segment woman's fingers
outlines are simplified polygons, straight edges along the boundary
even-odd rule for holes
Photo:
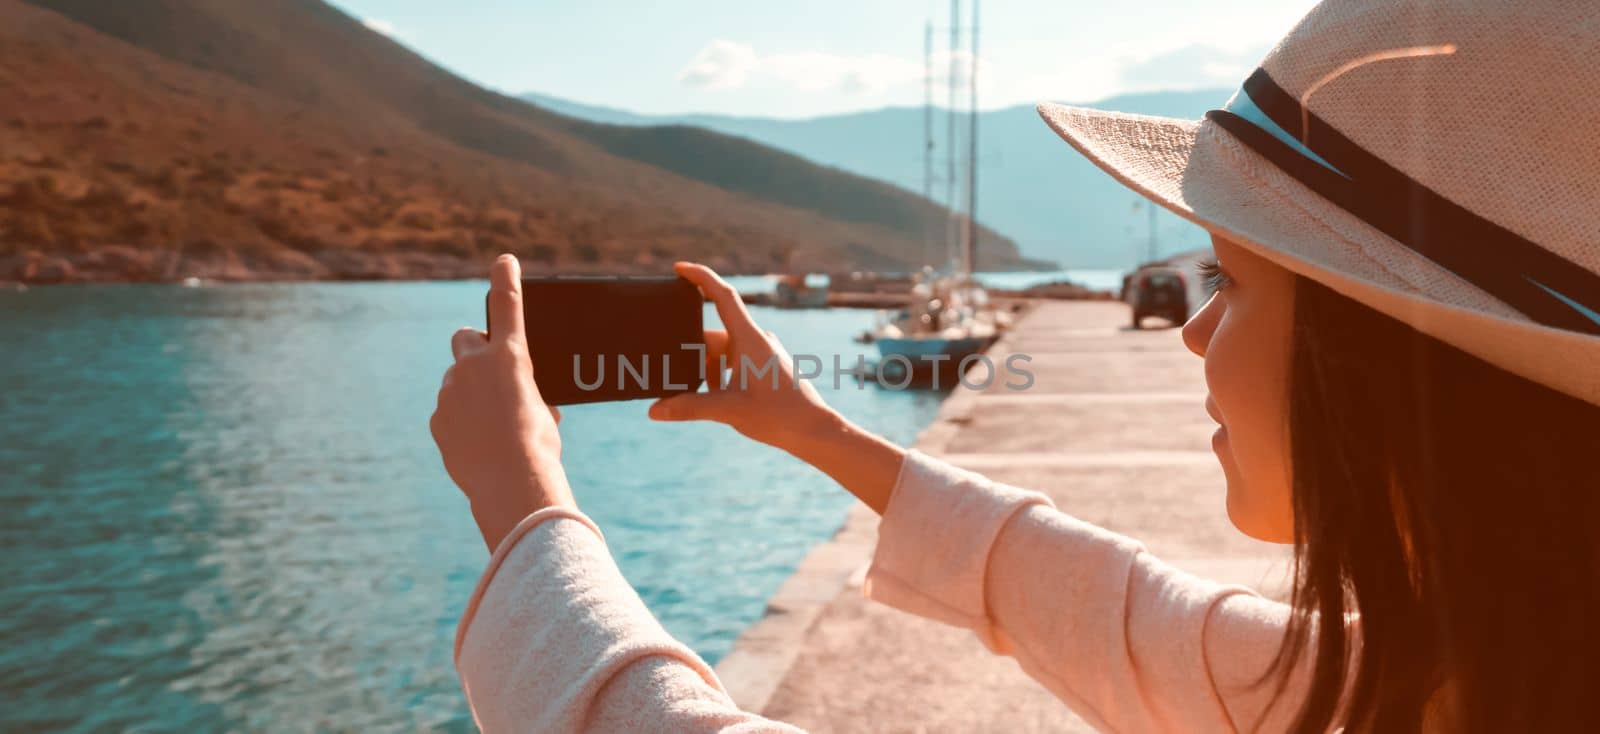
[[[706,346],[706,351],[707,355],[720,354],[725,354],[730,340],[727,331],[718,329],[708,329],[704,331],[704,339]]]
[[[451,341],[451,348],[454,359],[460,360],[463,356],[487,345],[488,341],[487,334],[471,327],[462,327],[453,334]]]
[[[728,332],[721,330],[706,330],[704,334],[705,346],[703,369],[703,375],[709,391],[719,391],[722,387],[722,366],[727,357],[729,342]]]
[[[758,335],[760,331],[749,313],[736,289],[707,267],[695,263],[679,262],[674,264],[674,269],[678,274],[696,285],[707,298],[711,299],[725,327],[732,333]]]
[[[514,255],[502,253],[493,265],[490,273],[489,314],[492,332],[491,341],[496,344],[525,344],[525,330],[522,300],[520,263]]]
[[[679,394],[658,400],[650,406],[648,413],[650,418],[660,421],[716,420],[726,422],[724,415],[730,404],[731,395],[727,393],[696,393]]]

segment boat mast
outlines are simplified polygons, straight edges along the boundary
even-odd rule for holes
[[[933,121],[932,53],[934,26],[930,17],[925,26],[924,91],[924,170],[923,191],[925,199],[932,200],[933,178],[933,152],[934,148]]]
[[[923,112],[924,132],[924,142],[923,159],[924,169],[923,192],[925,200],[932,202],[934,181],[934,154],[935,144],[933,126],[933,47],[934,27],[931,14],[925,25],[924,92],[924,108]],[[929,254],[929,244],[933,237],[930,224],[924,231],[922,261],[924,265],[931,264]]]
[[[970,89],[968,174],[967,231],[966,246],[964,254],[963,272],[969,276],[975,271],[979,232],[977,220],[978,145],[979,119],[978,103],[979,11],[980,0],[973,0],[971,28],[971,55],[968,81]]]
[[[950,30],[948,51],[950,58],[947,92],[947,172],[946,203],[947,213],[946,268],[955,265],[956,248],[960,246],[959,221],[956,216],[957,206],[957,171],[956,140],[959,63],[960,0],[951,0],[950,11]]]

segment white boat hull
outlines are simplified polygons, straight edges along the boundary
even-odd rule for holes
[[[909,359],[914,368],[931,367],[933,363],[925,358],[946,355],[956,362],[970,355],[979,353],[994,341],[994,337],[970,337],[960,338],[926,337],[924,338],[879,338],[875,340],[880,356],[886,359],[897,356]]]

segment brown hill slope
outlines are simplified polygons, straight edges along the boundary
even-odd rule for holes
[[[90,278],[257,277],[440,277],[477,272],[487,253],[517,251],[537,270],[656,270],[675,257],[703,258],[733,272],[776,268],[788,257],[802,267],[906,267],[921,260],[921,233],[943,227],[937,209],[903,190],[825,168],[739,139],[686,129],[626,132],[561,117],[464,82],[317,0],[260,3],[243,0],[56,0],[42,6],[0,0],[0,273],[48,280],[69,265]],[[1021,265],[1013,244],[990,233],[987,265]]]

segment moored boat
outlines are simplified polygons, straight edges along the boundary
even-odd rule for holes
[[[831,282],[824,276],[819,279],[805,275],[787,274],[778,277],[774,290],[773,305],[779,308],[798,309],[827,308]]]

